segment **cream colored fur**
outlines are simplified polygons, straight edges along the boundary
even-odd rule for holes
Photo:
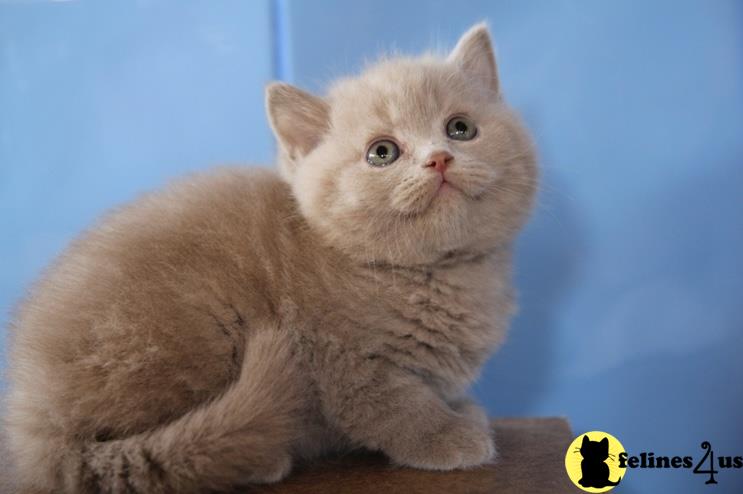
[[[480,24],[465,34],[449,57],[398,58],[380,62],[356,78],[341,80],[322,99],[281,83],[267,89],[268,114],[280,144],[282,179],[272,172],[246,168],[222,169],[183,180],[112,212],[74,242],[34,286],[11,324],[12,345],[6,429],[19,488],[23,492],[183,493],[227,489],[234,485],[277,481],[289,473],[294,460],[359,446],[383,452],[396,464],[438,470],[473,467],[493,459],[495,450],[485,412],[465,395],[483,363],[503,339],[514,306],[510,278],[512,242],[529,212],[536,183],[535,157],[527,134],[501,98],[488,30]],[[403,153],[392,165],[376,169],[364,161],[368,144],[379,135],[395,139]],[[452,141],[444,131],[449,116],[465,114],[479,127],[472,141]],[[452,186],[440,190],[438,172],[424,166],[431,152],[444,150],[454,156],[445,175]]]

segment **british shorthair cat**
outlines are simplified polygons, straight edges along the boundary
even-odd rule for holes
[[[512,242],[530,213],[537,180],[536,159],[529,136],[502,96],[488,29],[478,24],[463,36],[448,57],[387,58],[355,77],[337,81],[323,98],[279,82],[267,87],[267,111],[280,148],[279,173],[247,167],[223,168],[181,180],[109,213],[71,244],[30,291],[11,323],[10,385],[5,426],[21,492],[192,493],[277,481],[289,474],[294,461],[358,447],[382,452],[395,464],[436,471],[473,467],[493,460],[495,448],[486,413],[465,394],[487,358],[502,341],[515,306],[511,281]]]

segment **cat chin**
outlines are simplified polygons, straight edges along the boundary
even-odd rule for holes
[[[441,214],[452,213],[451,208],[457,208],[466,207],[466,203],[473,199],[461,186],[450,180],[437,183],[433,186],[428,199],[426,208],[421,214]]]

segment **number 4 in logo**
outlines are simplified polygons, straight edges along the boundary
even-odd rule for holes
[[[707,440],[701,443],[701,448],[707,451],[704,456],[698,463],[694,468],[693,473],[698,474],[709,474],[709,478],[704,484],[716,484],[718,483],[715,479],[714,475],[719,472],[714,467],[714,454],[710,444]],[[705,470],[701,469],[702,465],[706,462],[709,456],[709,469]]]

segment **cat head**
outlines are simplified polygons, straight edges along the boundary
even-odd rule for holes
[[[584,434],[581,446],[580,452],[584,459],[593,460],[593,461],[602,462],[608,458],[609,454],[609,443],[608,438],[604,437],[601,441],[592,441]]]
[[[477,25],[463,36],[447,57],[394,58],[381,61],[358,76],[336,82],[326,97],[317,97],[287,84],[275,83],[267,87],[267,108],[270,122],[279,143],[281,174],[290,182],[301,211],[311,226],[331,244],[360,260],[412,265],[432,263],[456,253],[482,253],[511,240],[529,213],[536,185],[535,155],[528,135],[501,96],[495,60],[487,26]]]

